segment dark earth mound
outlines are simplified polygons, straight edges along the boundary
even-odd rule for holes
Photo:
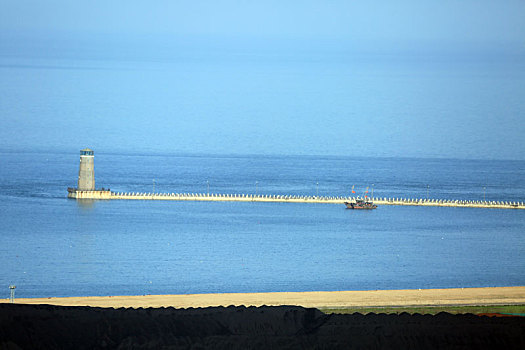
[[[471,315],[453,315],[445,313],[435,315],[337,314],[326,315],[316,309],[292,306],[270,307],[220,307],[193,309],[155,308],[143,309],[122,309],[37,305],[0,304],[0,349],[171,349],[186,348],[201,349],[205,348],[222,349],[285,348],[366,349],[478,349],[482,348],[499,349],[525,349],[525,317],[491,317]]]

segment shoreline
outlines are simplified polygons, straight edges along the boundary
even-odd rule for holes
[[[157,308],[161,307],[192,308],[224,306],[271,306],[294,305],[309,308],[328,308],[391,307],[450,306],[512,305],[518,305],[525,304],[525,286],[510,287],[455,288],[447,289],[384,290],[358,291],[288,292],[252,293],[231,293],[168,295],[103,296],[69,297],[29,298],[15,298],[15,304],[42,304],[62,306],[81,306],[115,308]],[[0,299],[0,303],[9,303],[9,299]]]

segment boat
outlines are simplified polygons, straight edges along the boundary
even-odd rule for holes
[[[345,206],[346,204],[347,209],[376,209],[378,205],[373,204],[373,202],[369,200],[364,200],[359,198],[354,201],[356,202],[344,202]]]

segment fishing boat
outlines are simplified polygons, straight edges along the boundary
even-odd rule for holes
[[[365,200],[357,198],[354,202],[344,202],[344,205],[345,203],[347,209],[376,209],[378,205],[373,204],[373,202],[369,200]]]
[[[344,202],[344,205],[345,203],[347,209],[376,209],[377,207],[370,198],[369,196],[368,198],[368,193],[369,187],[367,187],[363,194],[364,198],[365,199],[362,199],[358,197],[352,202]],[[355,193],[354,186],[352,186],[352,193]],[[372,197],[373,199],[373,194],[374,188],[372,185]]]

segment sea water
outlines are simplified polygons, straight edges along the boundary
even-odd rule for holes
[[[507,286],[525,285],[525,210],[395,206],[382,206],[372,211],[353,211],[336,204],[145,201],[132,200],[86,201],[67,199],[67,187],[76,187],[79,157],[78,149],[61,152],[0,152],[0,283],[7,299],[10,284],[17,285],[16,297],[167,294],[233,292],[314,291]],[[105,187],[120,192],[277,194],[335,196],[352,195],[352,186],[357,195],[363,195],[366,190],[378,197],[525,201],[525,161],[297,156],[280,156],[110,153],[95,148],[95,171],[97,188]]]

